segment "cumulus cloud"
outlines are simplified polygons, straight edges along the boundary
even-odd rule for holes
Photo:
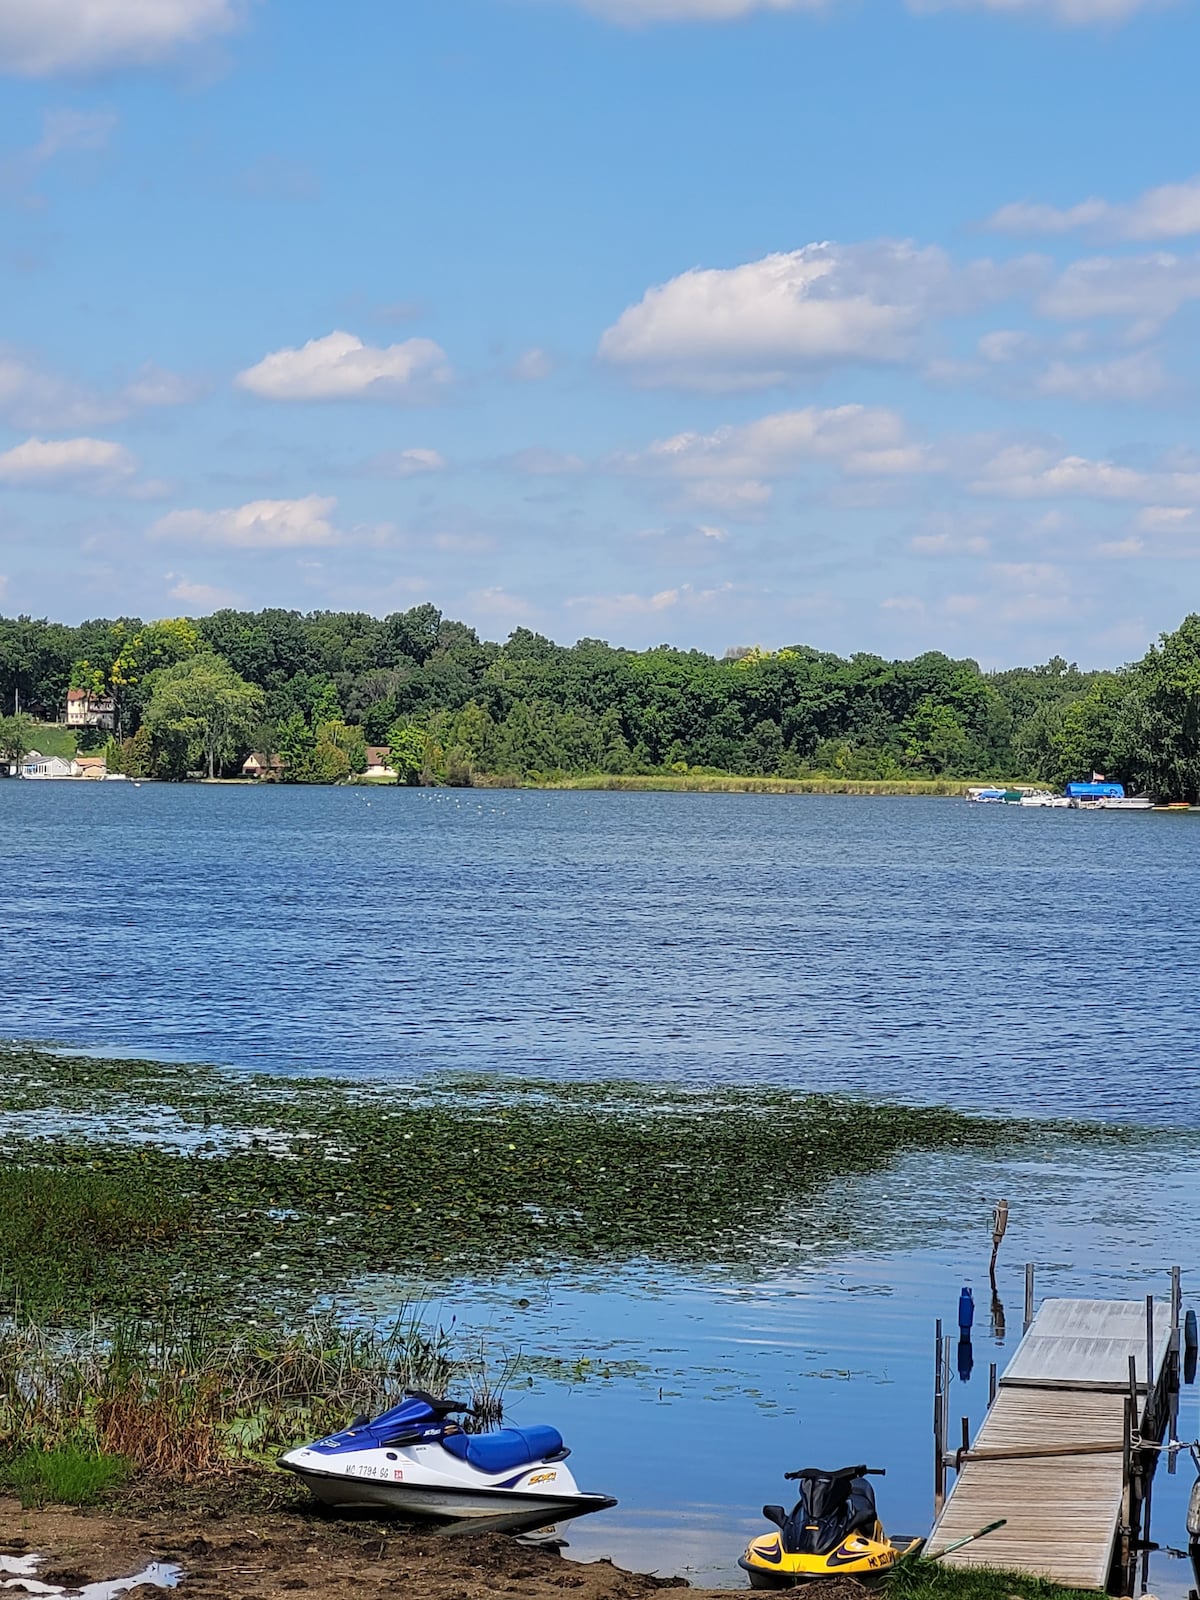
[[[26,76],[40,77],[63,73],[83,73],[130,65],[150,65],[167,59],[184,49],[235,29],[246,9],[241,0],[2,0],[0,7],[0,70]]]
[[[200,391],[196,384],[158,367],[144,366],[135,379],[120,390],[102,392],[39,366],[18,352],[0,347],[0,418],[14,427],[58,431],[104,426],[121,420],[136,410],[184,403],[197,397]]]
[[[168,591],[169,597],[186,605],[210,609],[240,604],[242,597],[234,591],[190,580],[169,572],[165,580],[173,585]]]
[[[1186,237],[1200,232],[1200,175],[1184,181],[1150,188],[1130,202],[1117,204],[1095,196],[1063,209],[1048,204],[1019,202],[1000,207],[985,224],[993,230],[1020,236],[1060,235],[1079,230],[1121,239],[1151,241]]]
[[[414,447],[381,452],[367,459],[358,470],[365,476],[375,476],[394,479],[402,479],[444,471],[447,463],[439,452],[431,448]]]
[[[1142,350],[1129,355],[1098,362],[1073,363],[1062,359],[1053,361],[1038,375],[1035,387],[1043,394],[1089,401],[1142,401],[1163,393],[1169,386],[1169,378],[1158,355],[1152,351]]]
[[[654,22],[723,22],[737,20],[758,12],[811,11],[823,9],[825,0],[572,0],[584,9],[607,20],[633,27]]]
[[[1158,8],[1168,0],[909,0],[909,8],[919,14],[951,9],[978,9],[1000,14],[1044,16],[1056,22],[1070,26],[1111,25],[1122,23],[1140,11]]]
[[[354,335],[337,330],[321,338],[312,339],[301,348],[286,348],[267,355],[262,361],[237,375],[237,387],[263,398],[288,401],[347,399],[407,400],[428,398],[432,391],[448,382],[452,373],[444,351],[432,339],[416,338],[383,348],[369,347]]]
[[[811,407],[769,415],[748,424],[722,427],[709,434],[686,432],[651,443],[645,450],[612,457],[609,468],[623,474],[674,479],[683,485],[688,502],[731,511],[759,508],[771,498],[768,480],[790,473],[811,462],[831,463],[848,476],[882,476],[930,471],[937,465],[925,447],[909,440],[902,417],[887,409],[850,405],[825,409]]]
[[[816,243],[729,269],[692,269],[650,290],[603,334],[600,358],[634,373],[642,381],[715,389],[751,388],[781,382],[795,370],[848,361],[898,361],[911,354],[918,331],[932,315],[962,312],[1012,293],[1044,275],[1044,264],[1031,258],[1002,266],[985,260],[957,268],[942,249],[893,240],[861,244]]]
[[[1078,498],[1091,500],[1160,503],[1176,499],[1200,502],[1200,471],[1164,465],[1148,470],[1107,460],[1060,454],[1044,446],[1012,445],[996,453],[983,466],[970,487],[973,492],[1012,499]]]
[[[711,588],[699,590],[686,583],[647,595],[631,592],[612,594],[590,594],[568,597],[564,603],[566,608],[583,615],[589,627],[604,627],[632,620],[645,620],[661,615],[706,611],[718,604],[724,604],[735,587],[730,581]]]
[[[215,511],[177,510],[159,519],[150,529],[151,538],[175,543],[220,546],[245,549],[283,549],[336,545],[343,536],[329,519],[336,508],[336,498],[311,495],[297,500],[263,500]]]
[[[1189,301],[1200,298],[1200,256],[1179,256],[1166,251],[1137,257],[1095,257],[1071,263],[1042,293],[1036,305],[1043,314],[1066,320],[1079,320],[1103,317],[1129,318],[1149,328],[1159,325]]]
[[[510,370],[512,376],[521,381],[530,382],[542,381],[549,377],[554,369],[554,363],[548,354],[540,348],[534,347],[522,353]]]
[[[42,489],[87,489],[95,491],[108,491],[131,480],[137,472],[138,462],[123,446],[110,441],[83,437],[61,440],[32,438],[0,455],[0,482],[12,487]]]

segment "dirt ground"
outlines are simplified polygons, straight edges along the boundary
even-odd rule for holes
[[[449,1538],[292,1512],[222,1514],[206,1511],[120,1514],[62,1509],[23,1510],[16,1501],[0,1499],[0,1557],[43,1556],[33,1575],[38,1584],[59,1585],[67,1594],[89,1583],[133,1576],[155,1561],[177,1564],[183,1573],[175,1594],[182,1600],[290,1600],[306,1595],[323,1600],[488,1600],[495,1596],[528,1597],[532,1600],[639,1600],[662,1589],[686,1584],[623,1572],[607,1562],[575,1564],[551,1550],[532,1548],[497,1533],[477,1538]],[[167,1600],[164,1590],[146,1585],[125,1592],[135,1600]],[[0,1586],[17,1581],[0,1569]],[[5,1586],[3,1592],[20,1595],[23,1589]]]
[[[35,1553],[43,1557],[34,1574],[36,1584],[57,1585],[68,1596],[86,1584],[136,1575],[154,1561],[175,1564],[183,1570],[175,1595],[181,1600],[390,1600],[487,1600],[514,1596],[526,1600],[642,1600],[665,1589],[687,1590],[689,1600],[728,1600],[732,1591],[693,1590],[683,1581],[625,1572],[609,1562],[574,1563],[550,1549],[532,1547],[497,1533],[474,1538],[447,1538],[373,1522],[351,1522],[303,1511],[223,1512],[212,1509],[112,1513],[63,1509],[24,1510],[16,1501],[0,1499],[0,1555],[12,1561]],[[805,1600],[865,1600],[866,1592],[853,1579],[817,1583],[805,1590]],[[147,1585],[124,1591],[129,1600],[168,1600],[169,1591]],[[16,1597],[28,1591],[8,1585],[18,1582],[0,1568],[0,1589]]]

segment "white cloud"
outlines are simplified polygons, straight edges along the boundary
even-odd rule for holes
[[[568,597],[564,603],[566,608],[584,614],[589,626],[604,626],[633,619],[645,619],[664,614],[710,610],[716,603],[724,602],[735,586],[727,582],[709,589],[698,590],[685,583],[647,596],[632,592],[608,595],[593,594]]]
[[[288,348],[271,353],[254,366],[237,375],[236,384],[240,388],[261,397],[276,400],[382,399],[397,400],[428,398],[431,391],[448,382],[451,375],[445,352],[432,340],[417,337],[382,349],[368,346],[356,336],[336,330],[324,337],[311,340],[299,349]]]
[[[1078,230],[1122,239],[1151,241],[1179,238],[1200,233],[1200,176],[1181,182],[1162,185],[1148,189],[1129,203],[1114,203],[1095,196],[1064,209],[1041,203],[1013,203],[1001,207],[988,219],[987,226],[996,231],[1019,235],[1059,235]]]
[[[849,476],[884,476],[933,470],[936,464],[925,448],[908,440],[902,418],[890,409],[848,405],[830,409],[810,408],[772,414],[748,424],[722,427],[709,434],[686,432],[652,443],[644,451],[612,457],[609,467],[620,473],[680,481],[689,502],[731,511],[759,508],[770,499],[769,479],[792,473],[808,462],[830,463]]]
[[[950,9],[978,9],[1009,15],[1042,15],[1068,26],[1109,25],[1122,23],[1142,9],[1157,9],[1168,0],[909,0],[909,9],[921,14]]]
[[[122,398],[133,408],[145,408],[172,407],[193,402],[201,396],[204,386],[197,381],[148,363],[139,370],[134,379],[122,390]]]
[[[0,0],[0,69],[28,77],[93,71],[128,65],[148,65],[167,59],[183,48],[233,30],[245,10],[240,0]]]
[[[447,463],[438,451],[429,448],[413,447],[404,449],[381,452],[369,458],[359,470],[365,475],[401,479],[444,471]]]
[[[538,615],[537,607],[530,601],[518,595],[510,593],[501,587],[495,586],[472,591],[465,599],[473,615],[500,623],[511,624],[515,626],[533,619]]]
[[[1035,387],[1043,394],[1098,401],[1141,401],[1163,393],[1169,386],[1170,381],[1159,357],[1153,351],[1143,350],[1126,356],[1100,362],[1079,364],[1060,360],[1053,361],[1037,377]]]
[[[1126,317],[1154,327],[1178,311],[1188,301],[1200,298],[1200,256],[1184,257],[1162,252],[1138,257],[1095,257],[1070,264],[1040,296],[1037,309],[1047,315],[1072,321],[1100,317]]]
[[[911,538],[910,547],[915,553],[930,556],[982,555],[990,550],[990,541],[983,535],[945,530],[941,532],[918,535]]]
[[[13,426],[55,430],[101,425],[118,420],[127,409],[113,398],[98,395],[73,381],[38,368],[17,354],[0,349],[0,415]]]
[[[131,479],[137,471],[138,462],[124,447],[113,442],[89,438],[50,440],[32,438],[0,455],[0,482],[13,487],[48,489],[83,488],[101,491],[111,489]]]
[[[153,366],[143,367],[135,379],[120,391],[105,393],[38,366],[16,351],[0,347],[0,418],[15,427],[59,432],[108,425],[123,419],[138,409],[180,404],[195,399],[200,392],[198,384]]]
[[[340,542],[342,535],[329,519],[338,504],[334,498],[312,495],[296,500],[264,500],[215,511],[180,510],[169,513],[157,521],[149,530],[151,538],[178,543],[222,546],[247,549],[277,549],[328,546]]]
[[[655,22],[722,22],[740,19],[757,12],[812,11],[824,8],[824,0],[572,0],[584,9],[607,20],[628,26],[637,26]]]
[[[1140,532],[1156,535],[1165,534],[1191,533],[1200,530],[1200,517],[1194,507],[1154,505],[1146,507],[1137,514],[1136,525]]]
[[[1176,498],[1200,501],[1200,471],[1161,466],[1149,471],[1111,461],[1061,455],[1043,446],[1014,445],[1001,450],[985,463],[970,487],[972,492],[1013,499],[1075,498],[1105,501],[1160,502]]]
[[[550,376],[554,369],[553,361],[545,351],[537,346],[524,352],[511,367],[511,375],[519,380],[531,382],[544,380]]]
[[[646,292],[640,302],[627,308],[600,339],[600,358],[633,372],[641,381],[717,390],[760,387],[780,382],[797,369],[848,361],[894,362],[911,355],[918,330],[930,317],[963,312],[1017,291],[1045,276],[1044,263],[1029,258],[1001,266],[984,259],[958,268],[941,249],[887,240],[851,245],[817,243],[728,269],[692,269]]]
[[[168,591],[169,597],[184,604],[198,607],[215,608],[238,605],[243,598],[234,591],[193,581],[169,572],[165,577],[168,582],[176,580]]]

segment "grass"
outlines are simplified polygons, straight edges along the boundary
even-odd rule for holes
[[[35,723],[30,735],[30,745],[42,755],[47,757],[58,756],[64,759],[70,759],[75,756],[77,749],[77,737],[75,732],[62,725],[50,723]]]
[[[579,778],[567,778],[544,785],[544,787],[586,790],[659,791],[673,792],[849,795],[962,797],[981,780],[915,779],[859,780],[818,775],[802,778],[726,775],[664,773],[646,776],[596,775]]]
[[[887,1574],[885,1587],[889,1600],[1084,1600],[1084,1592],[1066,1588],[1046,1580],[1015,1573],[983,1568],[952,1568],[933,1560],[901,1561]]]
[[[24,1450],[0,1464],[0,1483],[17,1497],[24,1507],[40,1507],[50,1503],[77,1507],[93,1505],[109,1491],[126,1481],[130,1473],[130,1464],[120,1457],[105,1456],[74,1443],[65,1443],[46,1450],[32,1448]]]
[[[0,1310],[18,1303],[45,1318],[75,1323],[92,1315],[153,1315],[185,1293],[222,1308],[231,1319],[298,1315],[372,1274],[406,1274],[425,1284],[469,1272],[548,1271],[566,1262],[589,1268],[632,1262],[751,1264],[771,1255],[772,1242],[834,1237],[851,1222],[830,1216],[824,1199],[838,1180],[876,1172],[912,1151],[990,1150],[1064,1140],[1128,1138],[1113,1129],[1065,1128],[968,1116],[939,1107],[898,1107],[757,1088],[693,1092],[616,1083],[562,1084],[466,1077],[405,1088],[221,1074],[217,1070],[55,1055],[15,1048],[0,1052],[0,1110],[34,1112],[40,1137],[0,1144]],[[97,1117],[94,1139],[53,1135],[55,1113]],[[154,1117],[156,1144],[123,1143],[116,1131],[140,1114]]]
[[[428,1322],[419,1309],[407,1311],[385,1330],[342,1327],[328,1314],[292,1331],[277,1329],[234,1334],[203,1315],[118,1322],[104,1333],[95,1326],[74,1336],[25,1318],[14,1319],[0,1335],[0,1480],[22,1495],[81,1505],[133,1473],[178,1483],[193,1483],[247,1463],[266,1464],[282,1450],[342,1428],[359,1410],[375,1414],[398,1402],[406,1388],[454,1391],[478,1408],[481,1425],[501,1420],[507,1369],[492,1373],[482,1350],[468,1354],[455,1350],[449,1332]]]

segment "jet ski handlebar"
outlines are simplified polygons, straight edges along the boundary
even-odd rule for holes
[[[417,1389],[406,1389],[404,1393],[405,1397],[422,1401],[437,1415],[443,1417],[456,1413],[475,1415],[476,1408],[469,1403],[436,1397],[426,1391]]]
[[[877,1469],[862,1465],[855,1465],[832,1470],[823,1468],[806,1468],[784,1474],[785,1481],[793,1481],[806,1478],[817,1477],[831,1479],[855,1478],[870,1475],[886,1476],[886,1469]]]

